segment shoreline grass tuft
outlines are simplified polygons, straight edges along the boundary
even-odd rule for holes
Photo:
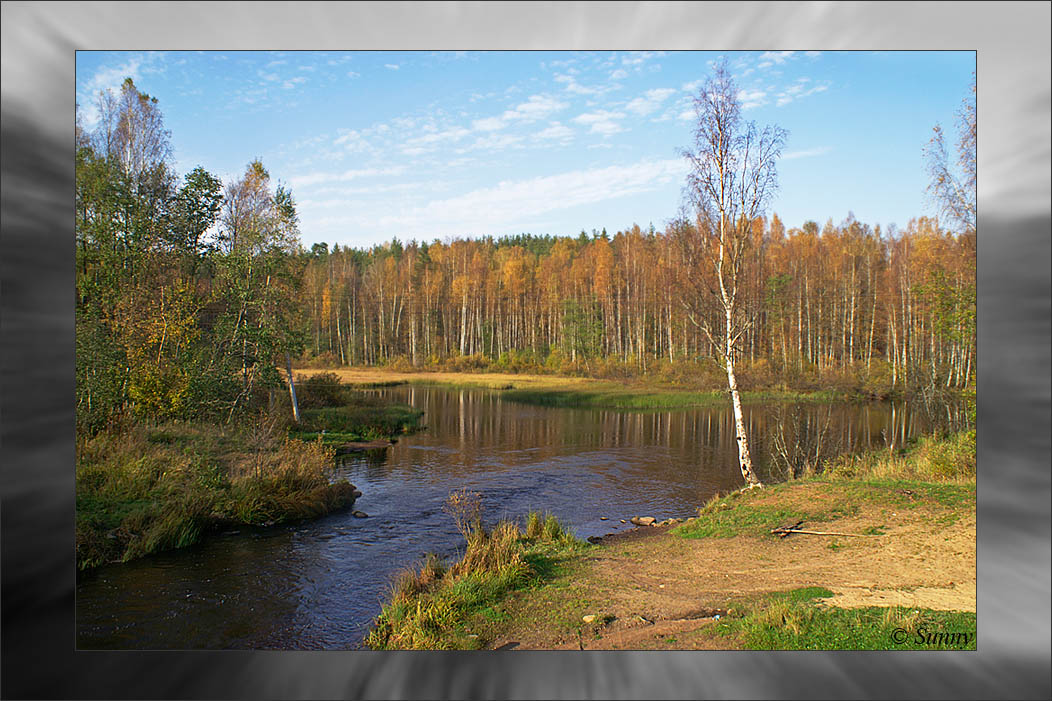
[[[525,532],[513,521],[501,520],[490,531],[483,528],[480,521],[465,521],[470,525],[465,534],[465,550],[461,558],[447,567],[433,554],[429,554],[419,568],[406,570],[396,577],[390,588],[388,601],[383,607],[365,641],[367,647],[377,650],[410,649],[480,649],[489,642],[478,634],[469,632],[467,622],[475,616],[493,616],[495,605],[511,592],[543,583],[553,575],[558,563],[591,546],[566,531],[554,516],[532,512],[527,516]],[[464,503],[463,494],[450,496],[458,504],[449,510],[456,515],[458,505]]]

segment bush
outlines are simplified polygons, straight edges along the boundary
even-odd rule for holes
[[[334,373],[328,372],[313,375],[300,381],[297,385],[297,398],[301,409],[339,406],[347,402],[347,392],[345,387],[341,384],[338,376]]]

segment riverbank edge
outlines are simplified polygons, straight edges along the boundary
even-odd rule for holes
[[[76,460],[76,562],[78,574],[89,572],[100,566],[127,562],[158,553],[192,546],[209,536],[242,528],[264,528],[315,519],[352,507],[360,492],[347,479],[332,479],[333,449],[320,443],[275,436],[252,447],[249,436],[202,423],[181,422],[153,426],[135,425],[78,438]]]
[[[777,538],[769,531],[803,515],[795,501],[803,489],[836,490],[841,502],[831,514],[806,514],[812,523],[834,524],[838,518],[865,505],[894,509],[919,498],[937,503],[950,522],[976,517],[975,430],[940,438],[922,438],[905,453],[886,450],[839,458],[826,465],[823,473],[755,490],[743,490],[711,498],[694,516],[671,523],[645,525],[588,542],[578,541],[555,550],[542,568],[529,569],[522,578],[503,585],[479,600],[456,597],[457,582],[442,586],[442,571],[456,571],[457,562],[444,569],[431,561],[432,574],[422,577],[414,569],[403,575],[418,582],[415,588],[391,587],[402,611],[427,611],[434,604],[436,591],[453,591],[451,604],[443,593],[444,629],[433,621],[427,637],[430,647],[397,644],[421,638],[397,633],[398,616],[392,616],[390,600],[375,623],[370,638],[378,649],[483,649],[529,628],[535,637],[547,629],[549,644],[537,649],[558,649],[566,646],[559,641],[573,625],[583,650],[585,637],[602,638],[602,628],[613,620],[599,613],[580,615],[580,610],[602,610],[601,604],[586,599],[574,601],[575,593],[590,589],[584,565],[599,552],[630,540],[661,538],[718,538],[729,545],[759,537]],[[863,607],[848,613],[824,610],[820,601],[833,594],[823,588],[788,591],[772,590],[748,597],[736,597],[730,588],[701,607],[710,613],[699,624],[723,622],[704,634],[719,649],[903,649],[911,646],[888,642],[892,631],[900,627],[913,636],[923,623],[950,630],[975,629],[975,612],[941,611],[923,608],[904,610],[899,607]],[[502,604],[511,597],[517,598],[517,611],[539,611],[534,618],[514,617],[509,621]],[[873,627],[870,635],[851,639],[849,632],[860,625]],[[567,607],[577,612],[570,617],[551,618],[550,610],[565,613]],[[784,635],[785,621],[793,621],[794,636]],[[524,549],[536,547],[523,533]],[[756,509],[753,502],[764,498],[764,509]],[[883,535],[876,527],[864,535]],[[383,625],[382,637],[374,632]],[[841,647],[850,638],[852,647]],[[969,649],[975,649],[974,634]]]
[[[325,373],[335,374],[347,386],[363,389],[403,385],[444,387],[452,389],[482,389],[499,391],[503,399],[532,405],[568,408],[595,408],[636,411],[662,410],[718,406],[730,400],[726,389],[695,389],[679,386],[657,384],[641,380],[613,380],[574,376],[503,373],[484,373],[425,371],[400,371],[369,367],[328,369],[299,368],[294,371],[297,381]],[[767,402],[825,402],[842,401],[863,402],[880,400],[856,392],[822,389],[781,389],[747,390],[741,392],[742,401],[747,404]],[[973,397],[974,391],[951,391],[952,396]]]
[[[336,478],[334,459],[339,453],[387,449],[398,437],[418,431],[423,411],[365,396],[354,396],[332,376],[321,375],[299,385],[302,420],[295,423],[287,401],[231,424],[184,421],[142,423],[126,418],[95,434],[76,435],[75,476],[76,562],[78,574],[103,565],[126,562],[157,553],[191,546],[209,535],[243,528],[265,528],[317,519],[352,507],[361,492],[346,479]]]

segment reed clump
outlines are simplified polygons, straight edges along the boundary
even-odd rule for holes
[[[508,593],[542,577],[554,554],[572,552],[587,546],[567,532],[553,515],[528,514],[524,531],[513,521],[501,520],[491,530],[482,527],[480,498],[477,494],[461,490],[450,495],[446,505],[465,538],[464,552],[460,559],[446,567],[436,555],[430,553],[420,566],[402,571],[392,582],[388,599],[366,639],[366,645],[373,649],[474,649],[486,642],[466,631],[465,624],[471,616],[501,600]]]
[[[872,451],[857,455],[844,455],[825,463],[823,475],[836,479],[891,480],[974,483],[976,476],[976,431],[972,429],[945,436],[923,436],[904,451],[884,450]]]

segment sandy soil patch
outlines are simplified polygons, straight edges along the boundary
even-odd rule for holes
[[[826,587],[836,594],[823,604],[838,606],[911,606],[942,610],[975,611],[975,511],[957,520],[942,518],[950,510],[934,502],[896,510],[883,503],[861,504],[857,513],[812,526],[816,530],[862,533],[871,526],[884,526],[884,535],[861,537],[794,535],[782,539],[765,536],[689,539],[671,535],[666,528],[642,528],[631,534],[609,539],[582,563],[564,597],[577,597],[583,612],[614,616],[608,624],[588,630],[578,639],[553,636],[539,625],[530,629],[514,626],[493,646],[516,642],[516,649],[684,648],[712,646],[713,640],[695,634],[712,621],[712,615],[741,597],[813,586]],[[777,498],[817,503],[830,497],[822,485],[803,485]]]

